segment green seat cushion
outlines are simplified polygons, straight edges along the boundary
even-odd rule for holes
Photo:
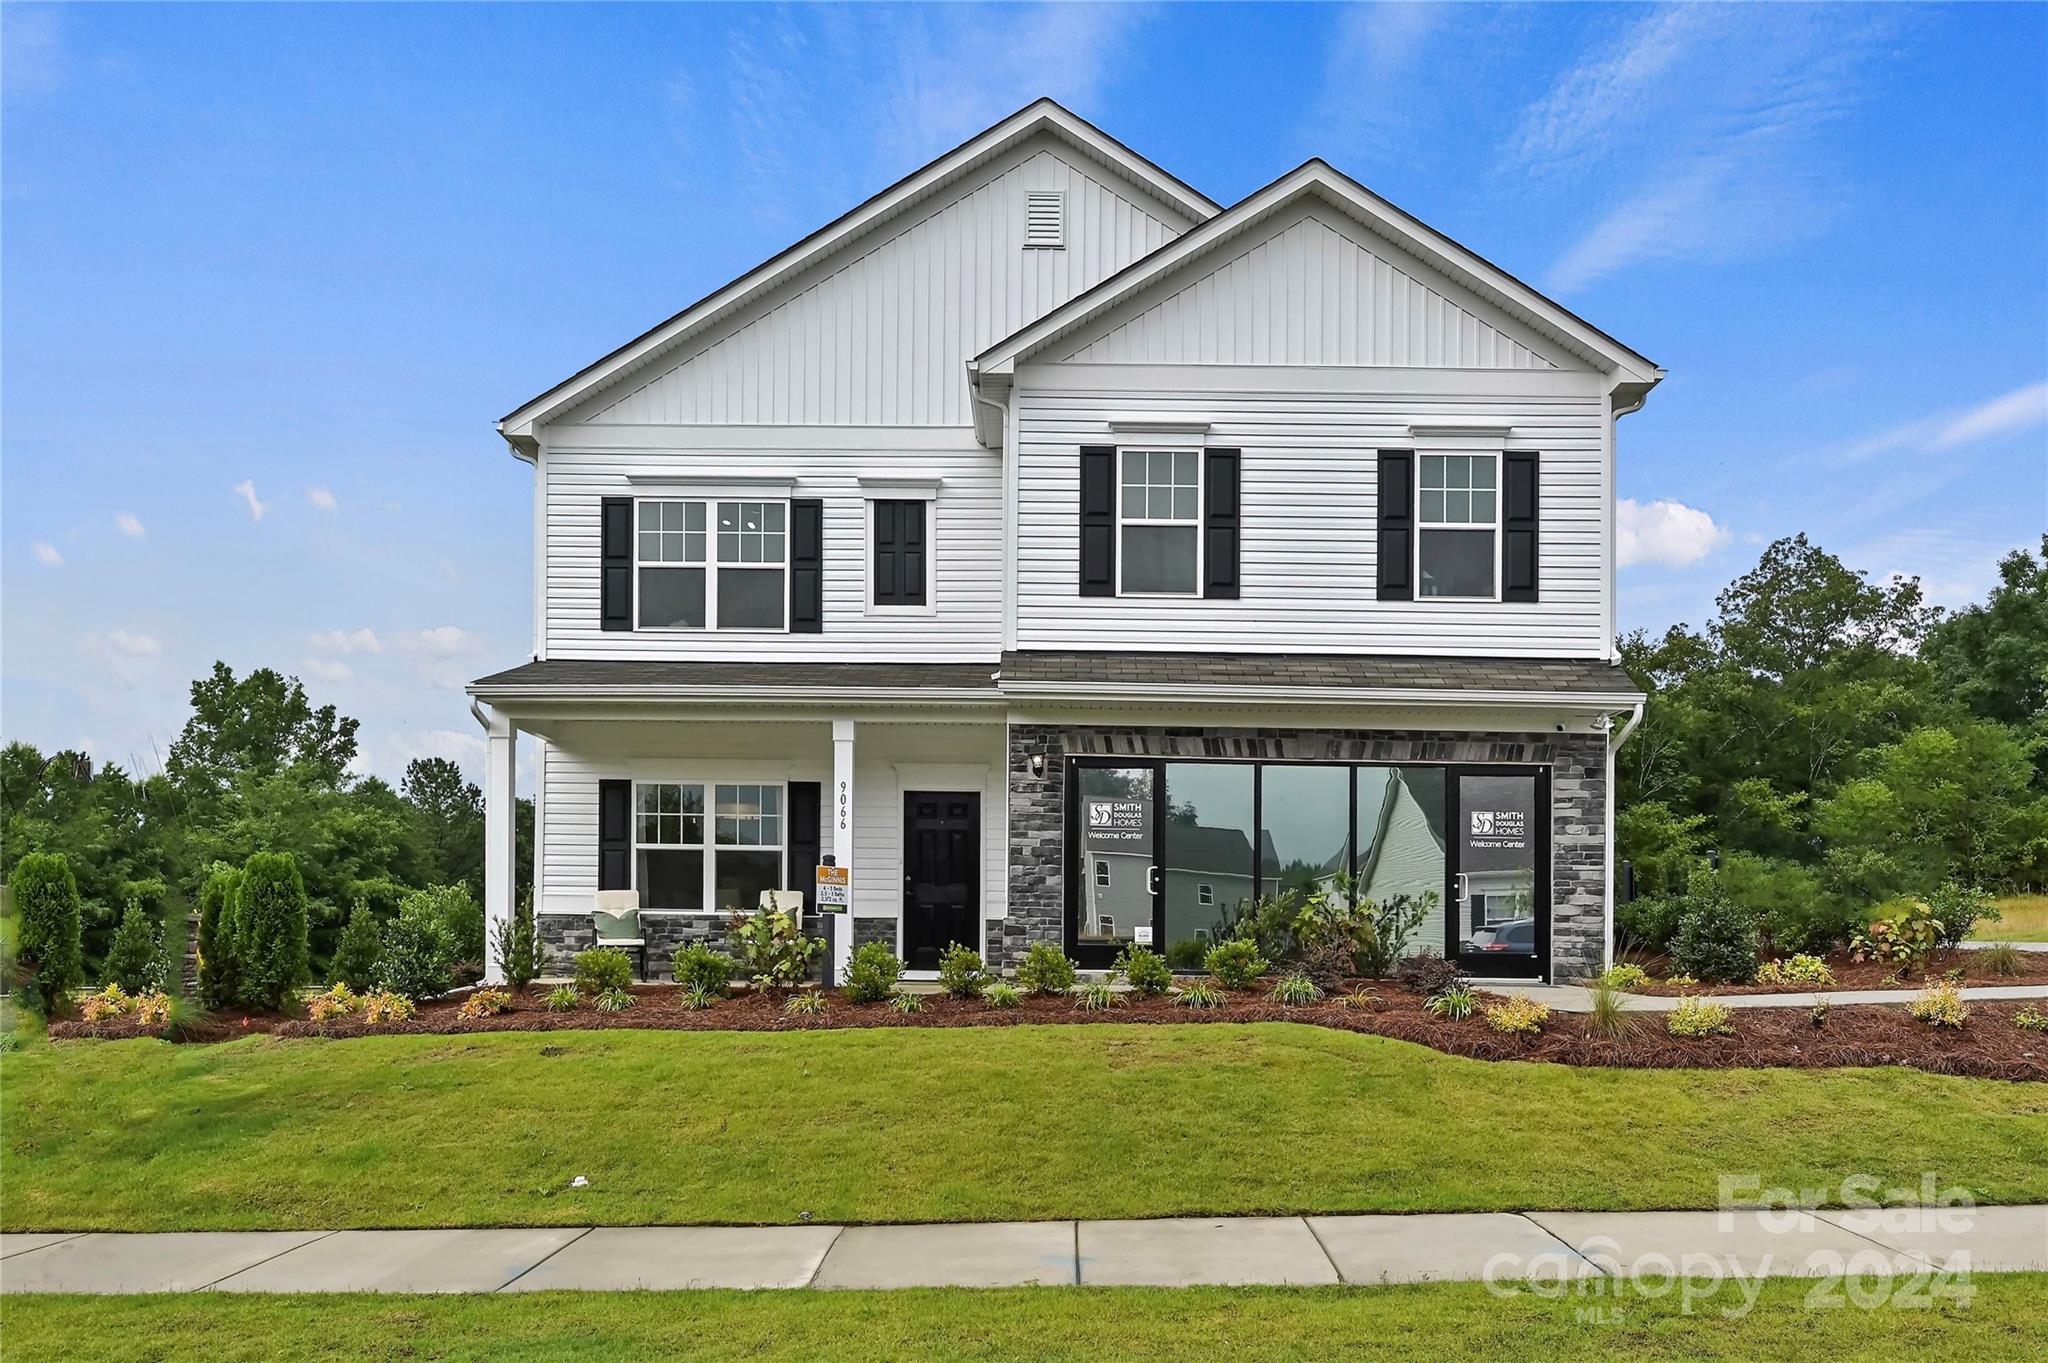
[[[596,911],[593,918],[598,941],[637,939],[640,935],[637,910],[618,913]]]

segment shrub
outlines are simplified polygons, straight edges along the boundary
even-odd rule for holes
[[[337,982],[324,992],[313,996],[308,1002],[307,1011],[310,1019],[317,1022],[324,1022],[356,1012],[362,1005],[362,999],[347,983]]]
[[[702,1011],[710,1008],[727,996],[723,990],[716,994],[700,988],[687,990],[679,995],[679,1002],[686,1011]]]
[[[1599,982],[1618,990],[1629,990],[1639,988],[1649,983],[1649,975],[1641,966],[1631,963],[1615,963],[1604,970],[1598,978]]]
[[[975,999],[982,997],[990,981],[980,955],[964,945],[956,942],[949,945],[941,958],[937,981],[944,992],[952,998]]]
[[[870,1004],[882,1002],[892,997],[905,965],[885,943],[869,942],[853,953],[847,972],[845,987],[846,998],[855,1003]]]
[[[133,1007],[133,999],[120,985],[110,983],[97,993],[88,996],[81,1002],[80,1013],[83,1020],[90,1023],[124,1015]]]
[[[1468,984],[1459,981],[1428,997],[1424,1003],[1424,1010],[1432,1016],[1453,1021],[1462,1021],[1470,1017],[1477,1007],[1477,1000]]]
[[[442,928],[448,944],[448,958],[452,969],[470,977],[480,975],[485,961],[485,922],[483,909],[466,884],[435,885],[406,893],[400,901],[399,914],[433,919]]]
[[[1191,971],[1201,969],[1208,945],[1203,941],[1193,937],[1187,937],[1169,943],[1163,953],[1170,967],[1177,971]]]
[[[1645,896],[1615,905],[1616,934],[1625,942],[1644,951],[1660,953],[1668,950],[1685,906],[1684,896]]]
[[[1325,921],[1305,931],[1301,919],[1297,919],[1297,936],[1306,940],[1316,934],[1317,928],[1339,928],[1348,948],[1349,962],[1353,972],[1372,978],[1386,978],[1394,971],[1416,929],[1436,909],[1438,894],[1430,890],[1418,896],[1396,895],[1382,902],[1356,896],[1356,887],[1349,876],[1339,873],[1336,900],[1356,905],[1342,910],[1326,909],[1317,915]]]
[[[800,919],[786,910],[762,908],[751,914],[735,910],[729,921],[729,934],[736,948],[741,968],[758,988],[794,989],[808,977],[810,959],[823,948],[823,941],[803,935]]]
[[[1016,971],[1017,984],[1030,994],[1041,996],[1066,995],[1073,989],[1077,976],[1075,965],[1058,946],[1044,942],[1033,942]]]
[[[1666,985],[1683,989],[1696,987],[1700,982],[1697,978],[1682,972],[1669,974],[1663,981]]]
[[[1621,989],[1602,978],[1589,987],[1589,1009],[1587,1015],[1587,1029],[1590,1034],[1600,1039],[1617,1040],[1632,1034],[1634,1030],[1634,1019],[1630,1016]]]
[[[414,1001],[404,995],[387,990],[379,990],[363,997],[360,1011],[367,1022],[375,1024],[410,1020],[416,1016],[417,1007]]]
[[[83,979],[81,912],[76,880],[66,858],[62,854],[37,852],[24,855],[14,868],[9,885],[19,917],[16,957],[27,978],[25,993],[47,1015]]]
[[[1921,967],[1932,954],[1939,939],[1941,927],[1931,906],[1923,901],[1908,898],[1889,901],[1880,907],[1867,925],[1853,934],[1850,942],[1852,959],[1859,961],[1872,960],[1895,966],[1903,975]]]
[[[1017,1008],[1021,1004],[1022,993],[1016,986],[1006,983],[998,982],[987,987],[982,1000],[989,1009],[1004,1010]]]
[[[1759,984],[1787,986],[1804,986],[1821,989],[1834,988],[1836,981],[1831,969],[1824,960],[1816,956],[1801,954],[1784,959],[1765,961],[1756,971],[1755,982]]]
[[[580,996],[574,985],[562,984],[551,988],[544,998],[545,1008],[551,1012],[564,1012],[573,1011],[580,1003]]]
[[[131,993],[140,993],[158,988],[165,982],[161,937],[156,921],[139,900],[131,900],[115,933],[106,958],[103,980],[120,986]]]
[[[1323,989],[1305,973],[1297,971],[1281,977],[1275,984],[1272,991],[1273,997],[1284,1006],[1297,1006],[1310,1004],[1319,1001],[1324,995]]]
[[[1163,958],[1146,946],[1133,943],[1126,946],[1115,961],[1113,968],[1123,975],[1132,992],[1142,997],[1161,995],[1173,986],[1173,972]]]
[[[913,1015],[923,1013],[926,1008],[925,998],[922,994],[912,993],[895,994],[889,1001],[890,1007],[900,1015]]]
[[[2001,943],[1996,945],[1979,949],[1975,953],[1977,962],[1987,974],[1995,977],[2012,978],[2021,975],[2023,966],[2020,953],[2012,944]]]
[[[133,1000],[132,1012],[139,1027],[152,1030],[162,1030],[171,1024],[176,1003],[169,994],[160,989],[153,989],[143,993]]]
[[[331,964],[330,982],[358,992],[374,987],[382,949],[377,917],[367,901],[358,899],[338,939]]]
[[[1730,1010],[1726,1005],[1698,996],[1688,996],[1681,999],[1668,1016],[1667,1029],[1672,1036],[1695,1039],[1731,1033]]]
[[[241,989],[238,953],[240,870],[217,862],[201,886],[199,898],[198,950],[199,956],[198,991],[202,1004],[210,1008],[228,1008],[239,1002]]]
[[[1757,929],[1752,915],[1723,894],[1712,872],[1697,872],[1669,949],[1673,964],[1685,973],[1711,981],[1741,982],[1749,980],[1757,966]]]
[[[598,992],[593,1001],[593,1006],[597,1011],[605,1013],[620,1013],[628,1010],[637,1005],[637,997],[623,988],[608,988]]]
[[[438,996],[450,988],[450,944],[444,927],[435,917],[402,911],[382,929],[376,978],[378,989],[415,1002]]]
[[[547,956],[539,936],[530,897],[515,910],[512,917],[495,925],[494,955],[505,980],[514,991],[523,991],[543,972]]]
[[[2048,1032],[2048,1009],[2031,1005],[2021,1007],[2015,1012],[2012,1019],[2015,1026],[2030,1031]]]
[[[2001,916],[1990,897],[1974,887],[1950,879],[1929,897],[1928,903],[1937,924],[1937,943],[1943,949],[1953,949],[1967,939],[1980,920],[1998,921]]]
[[[477,990],[467,997],[458,1010],[458,1020],[468,1021],[503,1014],[511,1007],[511,994],[506,990],[491,988]]]
[[[819,1016],[826,1012],[828,1004],[827,996],[821,991],[800,990],[789,995],[784,1002],[784,1011],[791,1016]]]
[[[1204,967],[1222,988],[1230,990],[1248,989],[1270,966],[1253,941],[1239,938],[1219,943],[1210,949],[1204,959]]]
[[[1226,997],[1222,991],[1204,982],[1196,981],[1182,987],[1175,992],[1174,1004],[1179,1007],[1204,1010],[1218,1008],[1224,1005]]]
[[[1513,996],[1500,1003],[1487,1006],[1483,1011],[1484,1018],[1491,1030],[1501,1034],[1533,1037],[1540,1034],[1550,1015],[1548,1007],[1535,1000],[1522,996]]]
[[[1737,906],[1747,910],[1775,952],[1819,954],[1846,943],[1850,932],[1860,923],[1854,900],[1827,890],[1815,870],[1794,862],[1736,851],[1723,862],[1718,878],[1723,891]]]
[[[1916,1020],[1934,1027],[1959,1029],[1964,1026],[1972,1012],[1956,984],[1950,981],[1944,980],[1932,985],[1906,1005],[1908,1013]]]
[[[1226,908],[1218,927],[1227,938],[1250,942],[1256,949],[1257,954],[1269,961],[1290,961],[1300,949],[1293,930],[1301,912],[1301,895],[1295,890],[1284,890],[1279,895],[1254,899],[1233,910]]]
[[[1809,1023],[1817,1031],[1825,1028],[1830,1012],[1830,1003],[1828,999],[1822,998],[1814,1003],[1809,1011]]]
[[[1354,989],[1342,997],[1341,1002],[1345,1008],[1358,1011],[1377,1012],[1382,1008],[1383,1002],[1377,993],[1367,988],[1362,987]]]
[[[1436,955],[1420,955],[1404,959],[1397,971],[1397,981],[1431,998],[1463,980],[1463,973],[1455,962]]]
[[[624,991],[632,982],[632,963],[624,951],[618,948],[594,948],[577,953],[574,959],[574,975],[576,988],[585,995],[594,996],[613,990]]]
[[[294,858],[288,853],[256,853],[245,862],[239,896],[238,953],[242,978],[241,1001],[248,1008],[281,1011],[308,973],[308,914],[305,887]]]
[[[1358,971],[1360,957],[1378,954],[1376,905],[1353,901],[1348,876],[1341,876],[1334,893],[1314,893],[1305,900],[1292,925],[1301,971],[1319,984],[1333,988]]]
[[[1123,1003],[1122,998],[1108,982],[1097,980],[1081,985],[1074,995],[1074,1009],[1082,1011],[1103,1011],[1121,1007]]]
[[[738,961],[702,942],[693,942],[677,950],[673,957],[673,973],[675,982],[684,993],[700,991],[713,996],[724,996],[738,967]]]

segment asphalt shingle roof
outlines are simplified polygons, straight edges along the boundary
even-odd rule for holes
[[[923,689],[984,690],[995,695],[995,663],[884,663],[597,660],[550,659],[525,664],[478,679],[471,685],[481,690],[516,687],[579,689],[682,687],[828,687],[898,691]]]
[[[1620,666],[1594,659],[1455,657],[1447,656],[1179,653],[1116,653],[1032,650],[1005,653],[1000,677],[1007,684],[1104,683],[1169,687],[1186,684],[1383,689],[1526,691],[1554,693],[1634,693],[1638,690]]]

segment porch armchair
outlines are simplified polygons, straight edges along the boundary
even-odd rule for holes
[[[647,979],[646,942],[640,920],[639,892],[635,890],[597,891],[594,898],[593,919],[595,930],[595,945],[600,948],[614,948],[631,952],[637,961],[636,977]]]

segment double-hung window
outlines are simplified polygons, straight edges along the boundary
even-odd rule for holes
[[[1490,453],[1454,454],[1422,453],[1419,458],[1416,578],[1419,596],[1491,600],[1498,598],[1499,530],[1498,456]]]
[[[636,546],[638,622],[639,628],[785,630],[788,596],[788,505],[781,501],[643,500],[638,504]]]
[[[1201,581],[1201,511],[1200,452],[1192,449],[1164,450],[1126,449],[1120,452],[1121,469],[1118,514],[1119,550],[1117,560],[1120,595],[1198,595]]]
[[[778,783],[639,782],[635,788],[634,883],[645,909],[721,913],[734,908],[752,911],[759,906],[761,890],[783,888],[785,844],[784,787]]]

